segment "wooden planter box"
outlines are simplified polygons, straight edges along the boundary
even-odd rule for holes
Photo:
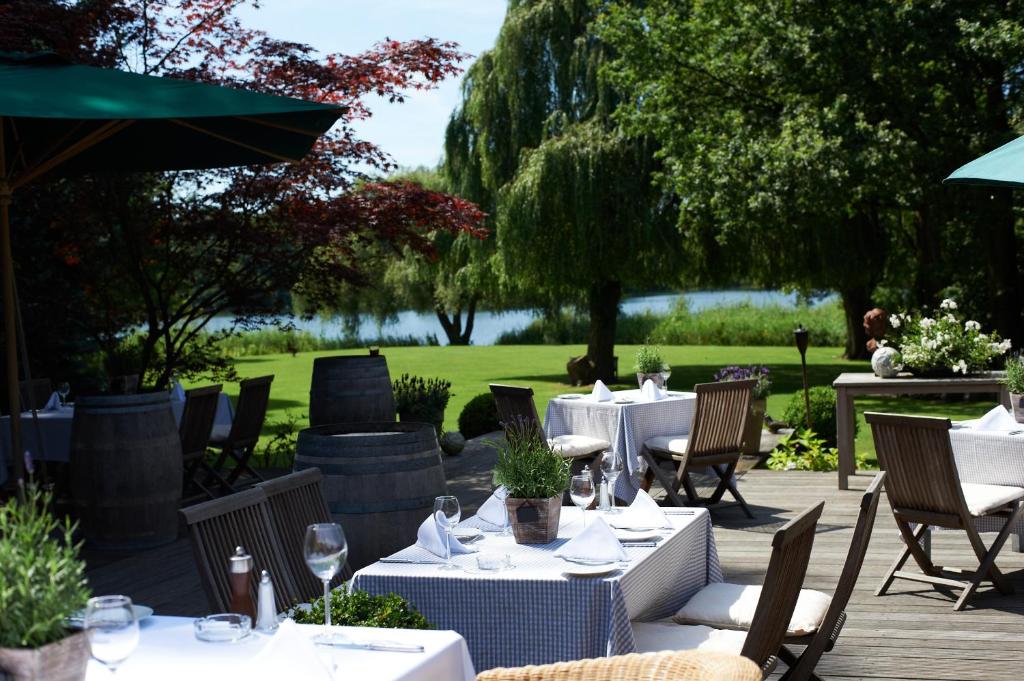
[[[87,633],[83,631],[72,634],[61,640],[36,649],[0,648],[0,671],[4,672],[11,681],[82,681],[85,677],[87,666],[91,653]]]
[[[761,435],[763,428],[764,420],[766,409],[766,399],[753,399],[750,404],[750,408],[743,439],[741,450],[742,454],[754,455],[759,453],[760,449]]]
[[[545,499],[506,498],[506,506],[510,517],[513,534],[517,544],[549,544],[557,538],[561,510],[562,494]]]

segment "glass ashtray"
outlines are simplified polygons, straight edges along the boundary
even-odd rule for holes
[[[194,630],[196,638],[204,642],[231,643],[239,641],[250,635],[252,628],[251,618],[247,615],[232,613],[223,613],[208,616],[194,620]]]

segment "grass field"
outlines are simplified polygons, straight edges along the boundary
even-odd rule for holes
[[[543,418],[548,400],[559,393],[589,390],[569,387],[564,366],[570,356],[582,355],[585,349],[582,345],[538,346],[398,347],[384,349],[392,379],[406,372],[427,377],[441,377],[451,381],[453,395],[446,412],[445,429],[456,430],[458,416],[466,402],[479,393],[486,392],[488,383],[497,382],[532,386],[535,392],[538,410]],[[780,419],[789,399],[801,386],[799,354],[793,347],[691,346],[662,346],[664,357],[674,367],[669,386],[678,390],[690,389],[694,383],[710,381],[715,371],[728,364],[764,364],[771,368],[774,390],[768,401],[768,413]],[[363,350],[277,354],[245,357],[235,360],[241,377],[275,374],[267,422],[280,421],[287,411],[300,417],[303,427],[307,422],[309,389],[313,359],[320,356],[348,354],[365,354]],[[863,421],[862,411],[872,410],[947,416],[954,419],[975,418],[993,406],[987,401],[952,401],[899,398],[862,398],[857,401],[859,426],[856,450],[874,460],[874,451],[869,432]],[[842,371],[869,371],[868,362],[842,360],[840,348],[812,348],[808,352],[808,372],[811,385],[828,385]],[[621,345],[615,349],[619,357],[621,379],[628,379],[637,346]],[[636,388],[635,381],[629,380],[614,388]],[[224,387],[233,398],[237,395],[237,385]]]

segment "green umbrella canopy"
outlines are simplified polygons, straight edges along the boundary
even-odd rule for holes
[[[944,181],[945,184],[962,184],[987,185],[1020,188],[1024,188],[1024,137],[1020,137],[962,166],[949,175]]]

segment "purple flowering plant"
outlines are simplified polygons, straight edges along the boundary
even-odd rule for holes
[[[745,380],[754,378],[757,382],[753,388],[752,395],[753,399],[765,399],[771,394],[771,386],[770,371],[766,366],[758,365],[743,366],[735,365],[730,365],[719,370],[713,377],[716,382]]]

